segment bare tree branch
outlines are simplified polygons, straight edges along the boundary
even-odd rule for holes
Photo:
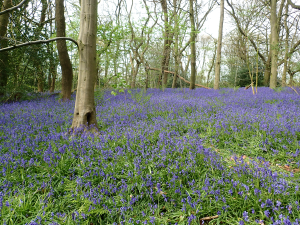
[[[0,16],[1,15],[14,10],[19,8],[29,0],[24,0],[22,1],[17,5],[13,7],[12,7],[0,12]]]
[[[300,10],[300,5],[298,5],[294,4],[291,0],[288,0],[288,4],[290,5],[295,9],[296,9]]]
[[[251,37],[250,37],[245,33],[240,24],[240,22],[237,16],[236,15],[235,11],[233,7],[228,0],[226,0],[227,2],[227,3],[232,10],[232,12],[230,11],[225,8],[228,12],[234,19],[238,28],[238,29],[242,35],[248,38],[254,48],[258,53],[261,59],[265,64],[266,62],[266,60],[264,56],[262,55],[257,46]]]
[[[30,45],[39,44],[47,43],[58,40],[67,40],[71,41],[76,44],[77,48],[79,48],[77,41],[74,40],[74,39],[66,37],[57,37],[52,39],[46,40],[42,40],[32,41],[24,43],[17,45],[12,46],[4,48],[1,48],[0,51],[1,52],[7,51],[22,47]]]

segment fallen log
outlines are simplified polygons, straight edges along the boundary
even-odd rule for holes
[[[177,77],[184,81],[185,82],[189,84],[191,83],[179,75],[177,73]],[[203,88],[209,89],[211,89],[207,87],[202,85],[196,84],[195,85],[195,86]],[[160,69],[156,68],[147,67],[147,69],[152,70],[161,71]],[[175,74],[175,72],[164,70],[165,73],[168,73]]]

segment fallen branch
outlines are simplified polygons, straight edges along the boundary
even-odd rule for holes
[[[179,78],[185,82],[189,84],[190,84],[190,82],[186,80],[182,77],[177,74],[178,78]],[[202,88],[209,89],[211,88],[201,85],[197,84],[196,84],[194,85]]]
[[[177,74],[177,77],[184,81],[185,82],[189,84],[191,83],[185,79],[184,78]],[[147,69],[151,70],[162,71],[160,69],[156,68],[147,67]],[[207,87],[202,85],[196,84],[194,85],[202,88],[211,89]],[[165,73],[168,73],[175,74],[175,72],[164,70]]]
[[[291,89],[295,91],[298,96],[299,94],[296,89],[295,90],[292,86],[288,85]]]
[[[200,219],[200,224],[202,224],[210,222],[210,221],[219,217],[217,214],[216,216],[206,217]]]
[[[253,81],[251,84],[246,87],[245,86],[245,90],[249,89],[253,84]]]

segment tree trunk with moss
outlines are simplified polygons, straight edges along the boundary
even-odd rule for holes
[[[94,95],[94,86],[97,68],[96,65],[96,43],[97,21],[97,0],[86,0],[81,3],[80,24],[80,30],[78,39],[79,49],[79,67],[78,82],[75,105],[74,114],[72,125],[72,129],[81,127],[82,126],[93,126],[98,129],[97,125],[95,104]]]

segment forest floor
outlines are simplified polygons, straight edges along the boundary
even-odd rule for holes
[[[84,224],[88,225],[105,224],[270,224],[300,224],[300,193],[299,189],[300,171],[300,97],[291,89],[285,89],[277,92],[268,88],[258,88],[258,92],[255,96],[250,89],[222,89],[218,91],[202,89],[191,90],[185,89],[150,89],[145,92],[138,90],[113,96],[110,92],[96,92],[97,118],[101,134],[82,133],[77,135],[68,135],[68,130],[71,126],[75,101],[75,94],[69,102],[59,102],[55,96],[28,101],[0,104],[0,224]]]

